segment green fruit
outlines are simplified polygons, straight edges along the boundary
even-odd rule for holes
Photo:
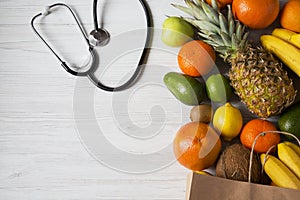
[[[187,41],[191,40],[194,35],[194,30],[191,24],[190,24],[183,19],[178,17],[169,17],[164,21],[163,25],[162,36],[162,40],[166,45],[176,47],[176,46],[180,46],[187,42]]]
[[[187,105],[199,105],[202,101],[205,94],[205,91],[203,85],[198,81],[192,77],[178,73],[174,72],[168,72],[164,77],[164,82],[167,87],[176,98],[183,103]]]
[[[280,117],[278,121],[278,124],[281,131],[288,132],[293,134],[299,138],[300,138],[300,102],[298,102],[287,109]]]
[[[207,79],[206,84],[206,88],[208,97],[214,102],[227,102],[231,97],[233,93],[228,79],[222,75],[220,74],[214,74],[216,75],[212,75]]]

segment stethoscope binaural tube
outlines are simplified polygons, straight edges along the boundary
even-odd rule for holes
[[[79,22],[79,21],[74,12],[69,6],[63,3],[56,3],[46,7],[44,12],[39,13],[34,16],[31,21],[31,26],[34,31],[36,34],[43,42],[55,56],[60,62],[62,67],[69,73],[75,76],[86,76],[94,70],[93,68],[94,66],[91,67],[87,70],[82,72],[78,71],[75,71],[68,66],[67,64],[53,49],[46,41],[36,29],[34,25],[34,23],[35,19],[39,17],[48,15],[50,12],[51,8],[57,7],[60,6],[66,7],[70,12],[77,24],[83,36],[85,41],[87,44],[89,49],[90,55],[92,58],[92,62],[94,62],[95,58],[94,52],[92,47],[90,46],[89,41],[85,33],[83,28]]]
[[[116,87],[112,87],[105,85],[98,80],[94,73],[96,69],[95,63],[95,59],[96,55],[93,49],[96,46],[102,46],[106,45],[109,41],[110,37],[108,32],[104,28],[99,28],[98,24],[97,15],[97,0],[93,0],[93,14],[94,28],[88,37],[85,32],[74,12],[69,6],[63,3],[56,3],[49,6],[46,9],[43,13],[39,13],[32,18],[31,22],[31,26],[37,35],[57,58],[61,62],[61,66],[69,73],[75,76],[87,76],[94,85],[103,90],[112,92],[115,91],[120,91],[125,89],[131,86],[136,80],[139,76],[142,71],[149,49],[150,42],[152,38],[152,20],[150,10],[146,4],[145,0],[139,0],[140,4],[141,4],[145,14],[146,19],[147,33],[146,39],[142,53],[140,59],[136,68],[134,72],[130,78],[126,82],[121,85]],[[87,70],[81,71],[80,70],[76,71],[69,67],[66,62],[62,60],[59,56],[39,33],[36,29],[34,25],[34,20],[39,17],[50,13],[50,9],[57,6],[63,6],[67,8],[71,13],[77,24],[87,44],[90,53],[90,57],[92,64]]]

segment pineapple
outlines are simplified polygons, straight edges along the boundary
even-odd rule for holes
[[[282,110],[292,104],[295,98],[297,91],[294,89],[292,80],[288,76],[286,71],[282,68],[282,64],[270,53],[265,50],[261,47],[252,45],[247,41],[248,33],[245,26],[241,24],[238,20],[234,20],[232,14],[231,8],[229,5],[227,17],[219,11],[216,0],[212,0],[212,7],[200,0],[185,0],[187,7],[171,4],[175,7],[194,17],[192,18],[182,17],[187,21],[193,25],[198,29],[197,34],[203,38],[205,42],[213,46],[216,52],[227,62],[231,65],[229,72],[229,76],[232,86],[242,102],[246,105],[251,112],[262,118],[267,118],[271,116],[280,114]]]

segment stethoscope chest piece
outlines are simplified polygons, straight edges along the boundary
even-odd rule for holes
[[[102,28],[100,29],[96,29],[91,31],[89,35],[89,41],[91,45],[95,47],[96,46],[103,46],[107,45],[110,39],[110,35],[108,31]]]

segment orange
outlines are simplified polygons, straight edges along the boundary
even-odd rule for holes
[[[274,124],[266,120],[260,119],[256,119],[249,121],[243,128],[240,137],[241,143],[246,147],[250,149],[251,149],[253,144],[256,137],[256,136],[265,131],[275,131],[277,130]],[[260,136],[257,140],[254,149],[255,152],[262,153],[266,153],[271,146],[276,145],[280,142],[280,135],[276,133],[267,133],[263,136]]]
[[[281,12],[280,19],[280,23],[283,28],[288,29],[295,32],[300,32],[300,0],[289,0],[284,6]]]
[[[245,25],[252,29],[262,29],[267,27],[273,23],[279,14],[280,8],[279,0],[233,0],[232,5],[232,10],[235,17],[237,19],[243,23]]]
[[[226,5],[231,4],[233,0],[217,0],[218,7],[220,8],[224,8]],[[212,0],[205,0],[209,5],[213,5],[211,4]]]
[[[217,159],[219,154],[221,150],[221,141],[216,131],[207,124],[199,122],[190,122],[181,127],[178,131],[173,142],[173,147],[174,153],[176,157],[180,164],[181,164],[187,168],[196,171],[200,171],[209,167],[213,165]]]
[[[195,77],[207,74],[213,67],[216,59],[216,55],[215,52],[211,46],[204,42],[200,40],[194,40],[184,44],[181,48],[178,54],[178,64],[183,73]]]

